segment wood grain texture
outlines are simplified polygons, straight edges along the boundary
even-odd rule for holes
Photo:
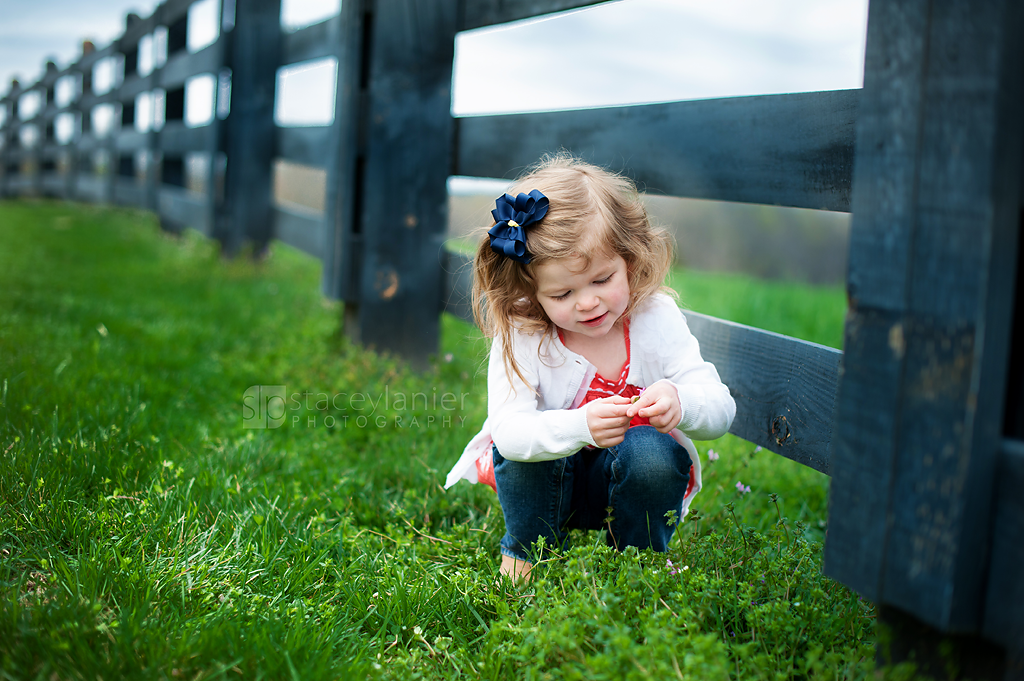
[[[855,128],[860,91],[838,91],[692,101],[552,112],[459,118],[457,175],[512,178],[546,153],[567,149],[595,163],[625,172],[650,193],[678,196],[843,211],[849,211]]]
[[[1022,14],[1013,2],[983,3],[880,0],[871,4],[865,83],[859,124],[848,288],[850,304],[845,343],[846,354],[837,410],[837,433],[824,571],[867,597],[902,610],[943,631],[978,631],[983,605],[992,488],[1003,400],[1020,199],[1021,130],[1020,50],[1015,37]]]
[[[730,432],[742,438],[828,475],[832,448],[833,414],[842,353],[831,348],[689,311],[684,311],[690,329],[699,342],[702,356],[715,365],[724,383],[728,385],[737,405],[737,414]]]
[[[351,0],[342,5],[339,21],[343,34],[335,45],[334,55],[338,61],[338,81],[335,96],[335,116],[331,125],[323,162],[326,171],[325,228],[320,258],[323,263],[322,292],[329,297],[343,300],[351,306],[357,304],[361,265],[361,224],[357,218],[361,211],[362,177],[365,164],[365,147],[359,139],[365,120],[368,80],[368,68],[363,68],[372,28],[372,15],[363,0]]]
[[[362,343],[401,354],[417,366],[426,366],[428,357],[438,352],[438,309],[443,281],[440,262],[447,225],[447,178],[451,171],[453,134],[450,108],[452,65],[457,18],[456,5],[448,0],[377,0],[373,4],[372,31],[368,69],[365,158],[361,183],[359,222],[363,245],[357,317],[353,331]]]
[[[836,414],[837,432],[831,487],[829,530],[825,545],[824,572],[872,600],[878,600],[885,545],[899,393],[879,387],[899,381],[903,343],[899,315],[885,311],[892,306],[871,303],[904,297],[908,274],[907,252],[914,219],[913,195],[916,176],[914,161],[919,151],[919,123],[926,56],[928,0],[916,2],[877,2],[870,5],[865,63],[865,86],[858,109],[857,152],[852,201],[854,216],[851,232],[848,291],[857,308],[848,316],[844,344],[845,355]]]

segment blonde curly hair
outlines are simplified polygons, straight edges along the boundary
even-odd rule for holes
[[[526,333],[555,333],[555,327],[536,299],[536,267],[555,259],[582,259],[586,267],[595,256],[621,256],[626,263],[630,297],[625,313],[627,317],[645,300],[660,290],[675,295],[662,285],[674,258],[672,239],[664,229],[652,226],[638,190],[630,179],[562,152],[544,158],[520,177],[507,192],[514,196],[537,188],[549,199],[549,210],[543,219],[526,230],[527,251],[533,257],[527,265],[492,251],[487,233],[482,234],[475,256],[472,298],[475,321],[486,336],[503,340],[505,369],[526,382],[513,354],[512,335],[516,329]]]

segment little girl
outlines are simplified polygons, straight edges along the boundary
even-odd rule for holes
[[[488,417],[448,476],[446,488],[463,478],[494,485],[506,520],[506,533],[501,541],[502,573],[515,579],[526,577],[539,556],[533,546],[542,537],[548,547],[563,545],[570,529],[607,529],[608,542],[620,550],[629,545],[664,552],[675,528],[670,518],[684,519],[691,498],[700,488],[700,463],[691,439],[715,439],[729,430],[736,405],[713,365],[704,361],[677,305],[662,285],[673,258],[670,236],[651,225],[636,189],[628,179],[562,154],[543,161],[496,201],[493,225],[476,250],[473,299],[478,325],[492,341],[488,372]]]

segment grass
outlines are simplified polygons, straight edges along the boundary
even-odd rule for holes
[[[471,678],[874,678],[874,609],[819,572],[827,510],[827,477],[729,436],[700,446],[721,456],[705,466],[705,488],[694,505],[699,513],[680,527],[669,554],[608,551],[598,533],[578,535],[574,546],[537,567],[530,585],[516,588],[496,574],[503,519],[493,491],[462,483],[445,493],[442,478],[484,417],[483,339],[468,325],[445,317],[442,354],[427,373],[413,373],[396,360],[348,343],[339,332],[340,306],[319,297],[319,264],[280,244],[261,262],[221,259],[215,246],[195,234],[173,237],[160,232],[152,217],[135,211],[42,202],[0,202],[0,497],[0,669],[5,678],[449,678],[461,673]],[[693,309],[836,345],[845,303],[841,292],[680,272],[672,279]],[[252,386],[288,386],[284,424],[272,429],[243,428],[243,397]],[[901,679],[905,667],[883,672]]]

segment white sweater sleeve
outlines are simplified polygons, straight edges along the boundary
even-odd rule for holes
[[[539,406],[539,377],[537,364],[540,360],[536,353],[537,347],[516,347],[518,363],[526,382],[506,370],[500,339],[495,339],[492,344],[488,372],[488,415],[493,442],[503,457],[514,461],[543,461],[568,457],[585,446],[594,444],[586,419],[586,409],[555,409],[541,410]]]

